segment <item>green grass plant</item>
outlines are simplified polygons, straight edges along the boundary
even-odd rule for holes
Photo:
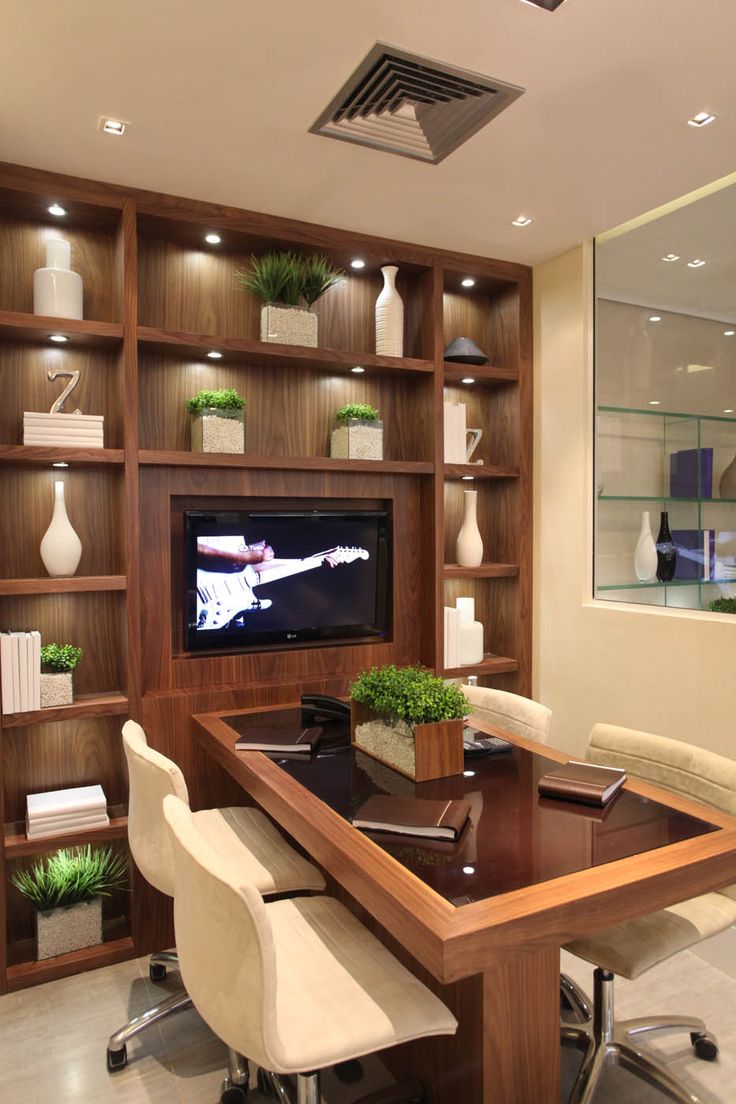
[[[461,718],[470,712],[470,705],[461,690],[454,684],[446,685],[442,679],[419,667],[398,668],[393,664],[360,673],[350,687],[350,695],[352,700],[370,707],[376,712],[393,719],[400,719],[412,725],[438,722]]]
[[[235,281],[238,286],[268,303],[297,307],[305,303],[309,308],[328,290],[344,276],[344,271],[331,263],[324,255],[318,254],[302,257],[290,251],[280,252],[272,251],[260,257],[252,256],[248,269],[235,271]]]
[[[127,859],[125,855],[114,853],[111,848],[94,848],[88,846],[69,850],[62,849],[45,859],[36,862],[29,868],[18,871],[10,878],[14,886],[40,911],[44,912],[59,907],[68,906],[89,901],[98,896],[109,896],[112,890],[125,886],[127,879]]]

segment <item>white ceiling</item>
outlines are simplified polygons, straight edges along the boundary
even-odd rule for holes
[[[0,157],[5,160],[418,242],[532,263],[548,258],[590,236],[732,171],[736,138],[736,82],[733,77],[736,4],[723,0],[569,0],[553,15],[517,0],[373,0],[313,0],[309,3],[238,0],[127,0],[126,4],[84,0],[53,4],[30,0],[2,0],[0,50]],[[309,126],[377,39],[527,88],[524,96],[437,167],[312,135]],[[123,139],[101,135],[95,127],[102,113],[131,122]],[[713,125],[697,131],[684,122],[702,108],[719,116]],[[526,230],[510,226],[519,212],[535,216]]]

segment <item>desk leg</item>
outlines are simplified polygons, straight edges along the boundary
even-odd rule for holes
[[[512,957],[483,974],[483,1104],[558,1104],[560,1069],[559,988],[559,950],[554,947]]]

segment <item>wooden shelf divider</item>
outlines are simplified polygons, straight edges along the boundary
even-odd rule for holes
[[[509,467],[491,464],[476,465],[472,464],[444,464],[444,476],[446,480],[462,480],[471,477],[475,480],[504,479],[519,479],[520,471],[518,467]]]
[[[4,729],[18,728],[34,724],[69,720],[84,717],[97,716],[126,715],[128,711],[128,698],[120,692],[98,693],[100,694],[81,695],[74,700],[72,704],[45,709],[2,715],[2,725]]]
[[[31,446],[16,444],[0,444],[0,463],[15,463],[37,465],[47,465],[55,463],[64,463],[83,466],[103,464],[122,465],[124,461],[124,453],[122,449],[98,449],[90,448]]]
[[[466,378],[473,378],[476,385],[490,384],[494,385],[518,382],[518,371],[512,368],[489,365],[481,365],[464,364],[444,361],[444,381],[446,385],[456,385]],[[470,387],[474,385],[466,385]]]
[[[455,678],[467,675],[489,676],[499,674],[516,672],[519,668],[518,660],[502,656],[487,654],[481,663],[449,669],[445,669],[442,673],[445,678]]]
[[[445,563],[444,568],[444,576],[445,580],[454,579],[473,579],[514,577],[519,575],[519,565],[515,564],[493,563],[483,563],[477,567],[466,567],[455,564]]]
[[[43,839],[27,840],[24,822],[6,823],[4,827],[4,839],[6,860],[35,855],[59,848],[63,848],[126,838],[128,819],[121,807],[112,807],[108,809],[110,824],[105,827],[89,829],[81,829],[77,832]]]
[[[10,579],[0,579],[0,596],[15,596],[70,593],[120,591],[126,590],[126,577],[122,575],[101,575],[99,576],[86,576]]]
[[[7,967],[7,990],[12,991],[120,962],[135,957],[136,953],[133,941],[129,935],[91,947],[40,961],[22,961]]]
[[[143,465],[161,465],[182,467],[237,468],[264,470],[322,471],[327,472],[333,471],[419,475],[433,474],[434,466],[431,462],[402,461],[343,460],[323,457],[258,456],[250,454],[207,453],[176,451],[141,450],[139,454],[139,463]]]
[[[0,311],[0,337],[16,340],[32,340],[49,344],[49,334],[62,334],[69,339],[68,345],[94,345],[111,347],[120,344],[123,334],[122,325],[118,323],[58,318],[37,315],[11,311]]]

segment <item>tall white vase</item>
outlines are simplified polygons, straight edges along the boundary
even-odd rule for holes
[[[79,319],[83,319],[83,284],[81,276],[70,269],[71,259],[71,243],[62,238],[49,238],[46,243],[46,266],[35,271],[33,284],[34,296],[34,313],[53,317]]]
[[[398,270],[397,266],[388,265],[381,268],[384,279],[384,285],[377,299],[375,311],[376,341],[376,353],[380,355],[403,357],[403,333],[404,309],[402,300],[395,286],[395,281]]]
[[[463,522],[456,541],[456,559],[459,566],[476,567],[481,565],[483,557],[483,543],[477,523],[477,490],[465,490],[464,495],[464,515]]]
[[[47,571],[51,577],[73,576],[79,564],[82,552],[81,542],[70,522],[66,511],[63,481],[55,481],[54,485],[55,495],[53,517],[40,545],[40,554]]]
[[[641,582],[651,582],[656,580],[657,564],[657,556],[656,545],[651,531],[649,511],[643,511],[640,531],[635,550],[634,559],[634,566],[637,579]]]

